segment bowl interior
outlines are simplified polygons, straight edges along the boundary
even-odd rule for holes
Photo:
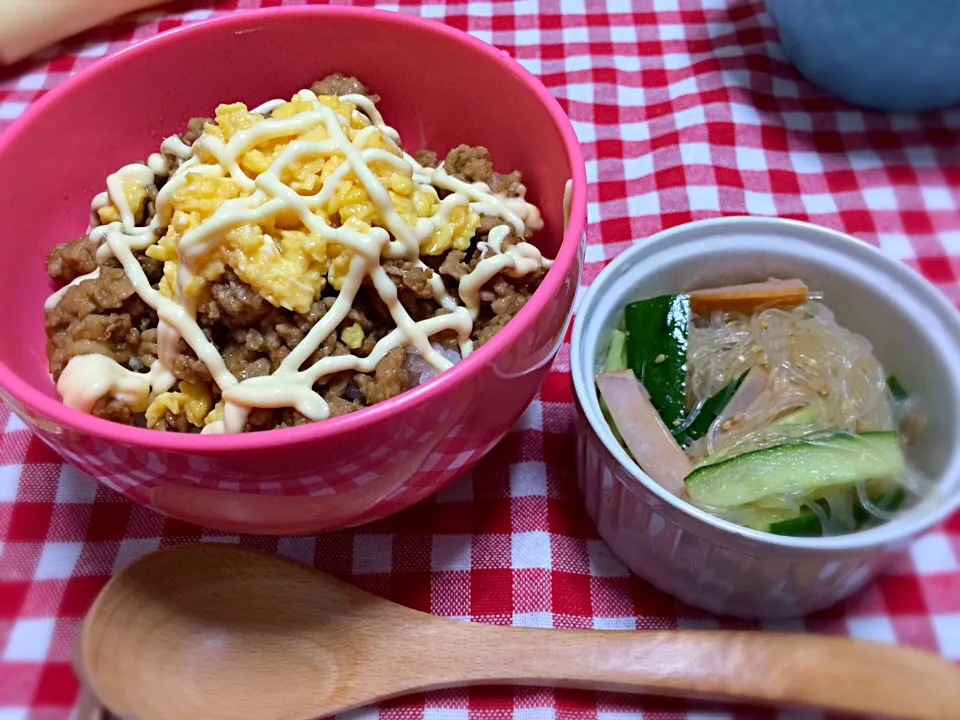
[[[578,312],[572,343],[576,349],[572,365],[577,392],[590,422],[612,452],[647,487],[709,521],[730,529],[780,542],[778,537],[746,530],[703,513],[665,492],[644,474],[615,441],[601,415],[592,378],[600,369],[606,337],[621,320],[624,306],[632,300],[714,286],[762,280],[771,277],[801,279],[824,295],[822,302],[834,312],[839,324],[868,338],[886,371],[894,373],[908,391],[918,396],[928,421],[920,443],[911,451],[910,460],[924,474],[939,481],[936,489],[909,513],[878,528],[831,541],[850,542],[850,538],[879,538],[905,532],[918,523],[928,524],[960,504],[960,449],[955,441],[960,433],[960,382],[954,369],[960,364],[960,317],[939,292],[906,266],[883,256],[873,248],[840,233],[793,221],[752,218],[727,218],[683,225],[625,252],[598,278]]]
[[[398,129],[409,152],[425,146],[442,154],[459,143],[487,146],[499,170],[522,170],[531,201],[541,208],[546,226],[538,241],[550,256],[558,252],[563,236],[563,201],[565,180],[583,173],[571,167],[571,153],[548,100],[508,69],[497,51],[440,25],[393,14],[342,8],[290,8],[279,11],[250,12],[170,32],[101,62],[43,100],[0,138],[0,213],[6,228],[0,239],[0,305],[5,309],[6,337],[18,340],[0,343],[0,361],[29,385],[55,398],[44,353],[43,302],[54,288],[43,269],[50,246],[85,232],[92,197],[103,189],[106,176],[124,164],[145,159],[166,136],[182,131],[189,117],[211,115],[218,103],[242,101],[251,106],[272,98],[287,97],[334,70],[359,77],[383,98],[379,107],[387,123]]]

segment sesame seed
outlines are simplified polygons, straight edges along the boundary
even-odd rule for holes
[[[654,362],[655,364],[659,364],[665,362],[666,358],[664,354],[659,354],[654,358]]]
[[[759,324],[762,329],[766,329],[769,327],[769,323],[765,320],[762,320]]]

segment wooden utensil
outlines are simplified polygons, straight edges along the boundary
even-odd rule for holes
[[[79,698],[73,720],[111,720],[105,709],[89,687],[80,657],[80,645],[79,638],[74,644],[71,660],[71,664],[80,685]]]
[[[0,0],[0,66],[13,63],[49,45],[126,13],[157,4],[161,0],[40,0]]]
[[[144,720],[180,720],[199,716],[207,720],[301,720],[324,716],[415,691],[480,684],[516,684],[575,687],[736,700],[923,719],[957,718],[960,707],[960,670],[939,657],[912,649],[812,635],[709,631],[607,631],[530,629],[473,624],[435,617],[396,605],[300,564],[269,554],[228,545],[198,544],[165,549],[142,557],[109,581],[91,609],[81,629],[81,657],[89,684],[104,704],[118,714]]]

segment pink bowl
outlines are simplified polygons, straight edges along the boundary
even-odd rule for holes
[[[566,331],[583,261],[586,180],[580,148],[569,121],[545,88],[503,52],[442,24],[391,13],[342,7],[300,7],[247,12],[168,32],[108,58],[46,95],[0,137],[0,211],[6,230],[0,238],[0,306],[4,307],[4,338],[0,351],[0,397],[61,456],[127,497],[173,517],[234,532],[273,533],[312,532],[368,522],[399,511],[434,493],[475,464],[511,427],[535,395]],[[49,247],[84,231],[91,197],[103,188],[106,175],[126,163],[144,158],[192,116],[208,113],[220,102],[244,101],[250,105],[293,93],[333,70],[359,76],[382,96],[381,111],[409,145],[444,151],[462,142],[487,145],[499,167],[523,170],[531,201],[541,208],[546,226],[538,243],[557,260],[530,302],[492,341],[434,381],[359,413],[295,428],[246,435],[186,436],[121,426],[71,410],[60,403],[46,368],[42,305],[53,286],[43,271]],[[569,225],[564,233],[563,200],[566,179],[573,180]]]

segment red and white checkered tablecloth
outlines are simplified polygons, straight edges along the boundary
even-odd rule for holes
[[[956,303],[960,297],[960,109],[920,116],[868,113],[823,96],[786,63],[761,3],[742,0],[454,0],[402,1],[380,7],[436,18],[506,50],[542,79],[568,112],[584,148],[589,182],[589,242],[584,284],[627,245],[666,227],[700,218],[748,213],[804,219],[854,234],[919,269]],[[70,716],[78,691],[68,659],[83,614],[110,575],[135,557],[161,546],[212,539],[277,550],[412,608],[477,622],[545,627],[623,629],[753,627],[757,624],[712,617],[673,600],[630,575],[598,538],[584,510],[573,476],[568,348],[563,348],[538,397],[514,429],[470,475],[416,508],[377,524],[317,537],[234,537],[173,521],[129,503],[63,463],[0,406],[0,720],[56,720]],[[960,516],[915,543],[878,582],[841,607],[779,627],[833,633],[914,645],[960,659]],[[778,713],[584,692],[482,687],[407,698],[350,716],[435,720],[514,718],[525,720],[570,719],[776,717]],[[97,28],[0,73],[0,131],[43,93],[104,56],[161,31],[216,15],[279,2],[234,1],[172,4]]]

